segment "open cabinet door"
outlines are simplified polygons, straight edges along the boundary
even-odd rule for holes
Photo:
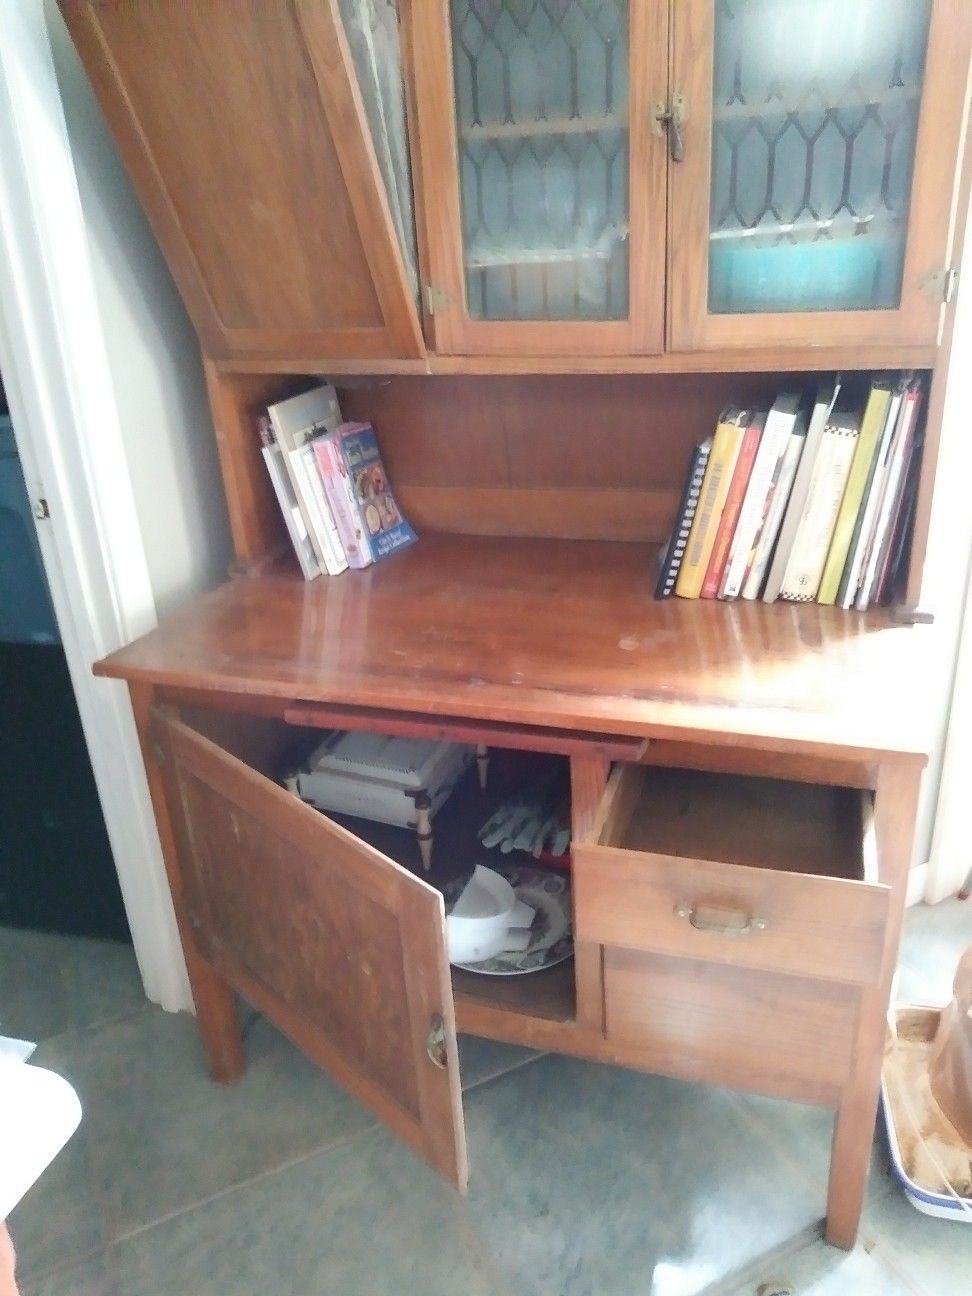
[[[120,152],[207,353],[215,359],[416,357],[425,353],[417,309],[337,0],[152,0],[59,0],[60,7]]]
[[[204,957],[241,993],[461,1191],[467,1174],[453,1001],[446,950],[443,898],[436,890],[162,708],[152,715],[152,738],[160,754],[183,877],[187,916]]]

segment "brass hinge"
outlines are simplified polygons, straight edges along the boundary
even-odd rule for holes
[[[955,267],[945,267],[939,270],[929,273],[921,282],[922,289],[935,300],[939,300],[945,304],[949,304],[953,300],[959,279],[959,269]]]
[[[445,289],[431,284],[424,284],[424,290],[427,309],[429,314],[433,315],[449,306],[449,295]]]

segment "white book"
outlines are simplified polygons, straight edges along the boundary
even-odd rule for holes
[[[888,469],[885,475],[877,517],[856,598],[855,605],[858,610],[867,610],[875,591],[888,530],[891,525],[899,492],[904,488],[905,467],[908,461],[908,450],[913,440],[922,395],[920,385],[915,384],[907,391],[891,446]]]
[[[299,469],[306,481],[307,497],[315,531],[323,553],[325,569],[329,575],[337,575],[348,569],[348,561],[338,533],[331,507],[326,496],[317,461],[312,444],[308,442],[295,452]]]
[[[809,424],[804,448],[790,494],[763,596],[765,603],[774,601],[779,597],[787,565],[803,513],[816,459],[826,424],[830,417],[840,391],[841,383],[839,377],[830,385],[821,387],[818,391]]]
[[[837,604],[846,610],[853,607],[861,581],[879,513],[881,500],[895,434],[903,409],[904,389],[899,386],[892,394],[885,420],[875,453],[873,466],[863,503],[859,526],[852,540],[845,573],[838,594]]]
[[[719,591],[719,598],[730,599],[738,596],[742,588],[765,516],[767,496],[778,469],[798,413],[800,394],[795,391],[781,394],[769,411],[740,512]]]
[[[303,470],[297,452],[318,433],[341,426],[342,417],[335,390],[330,384],[323,384],[312,390],[269,406],[267,411],[276,441],[282,452],[304,523],[322,569],[328,571],[328,546],[325,532],[316,525],[312,483]]]
[[[780,529],[789,497],[807,440],[807,424],[805,415],[801,414],[797,419],[784,450],[778,476],[762,529],[759,535],[753,560],[741,592],[743,599],[755,600],[759,598],[768,567]]]
[[[833,415],[826,425],[814,466],[814,470],[797,535],[788,562],[781,591],[782,599],[799,602],[810,602],[816,599],[859,436],[860,417],[857,413]]]
[[[306,529],[279,446],[273,445],[263,445],[262,452],[273,488],[298,561],[305,579],[312,580],[321,574],[321,568]]]

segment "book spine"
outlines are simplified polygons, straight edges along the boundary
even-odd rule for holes
[[[696,447],[671,537],[663,557],[654,597],[661,599],[670,597],[673,593],[697,508],[703,481],[712,446],[711,437]]]
[[[778,477],[771,491],[764,522],[760,531],[752,562],[746,576],[741,592],[743,599],[752,600],[759,598],[763,588],[765,578],[806,441],[805,424],[790,435],[782,457]]]
[[[916,432],[916,426],[922,395],[920,386],[915,386],[908,392],[905,413],[891,447],[888,466],[869,551],[866,555],[863,574],[858,587],[855,606],[859,610],[866,610],[874,594],[890,540],[890,533],[899,504],[900,492],[904,489],[906,468],[911,456]]]
[[[815,403],[804,448],[785,514],[763,595],[764,602],[773,602],[779,597],[788,562],[800,524],[824,430],[840,392],[841,384],[838,378],[827,392],[821,391]]]
[[[335,444],[335,433],[314,440],[313,445],[325,494],[328,500],[348,565],[351,569],[362,569],[372,562],[370,548],[363,543],[357,511],[339,448]]]
[[[781,593],[783,600],[812,603],[816,597],[857,440],[858,427],[841,424],[828,426],[822,441],[798,534],[789,561]]]
[[[276,445],[269,441],[264,441],[262,452],[273,488],[290,538],[303,575],[306,580],[313,580],[321,574],[321,568],[308,535],[298,506],[289,488],[290,484],[282,460],[282,453]]]
[[[836,600],[837,605],[846,610],[853,607],[863,574],[866,557],[877,518],[879,504],[889,456],[899,418],[908,411],[903,399],[903,390],[899,389],[892,397],[876,452],[873,456],[861,506],[859,510]]]
[[[675,589],[677,596],[685,598],[698,598],[705,578],[713,544],[741,444],[743,428],[739,422],[739,411],[723,414],[713,440],[713,445],[702,486],[702,491]]]
[[[714,542],[701,594],[704,599],[717,597],[735,530],[756,457],[765,420],[763,416],[756,416],[750,423],[744,435]]]
[[[719,591],[719,597],[728,600],[738,597],[752,562],[759,531],[765,516],[769,495],[774,479],[778,475],[781,459],[789,429],[778,420],[767,418],[767,423],[739,517]]]
[[[921,454],[921,445],[913,442],[908,462],[905,468],[905,484],[891,528],[891,540],[875,584],[874,599],[883,604],[890,603],[900,593],[905,580],[906,562],[911,545],[917,501]]]
[[[325,569],[329,575],[338,575],[349,567],[337,530],[332,511],[325,494],[317,460],[312,443],[308,442],[298,451],[307,483],[310,509],[324,560]]]
[[[874,385],[868,399],[843,497],[839,509],[818,592],[818,603],[832,606],[836,601],[858,515],[862,507],[864,493],[891,399],[891,391],[885,386]]]

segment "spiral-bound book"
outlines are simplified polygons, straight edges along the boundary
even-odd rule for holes
[[[712,448],[713,438],[709,437],[695,447],[686,483],[676,516],[676,521],[667,545],[663,553],[655,594],[658,599],[670,597],[674,590],[697,508],[703,482]]]

